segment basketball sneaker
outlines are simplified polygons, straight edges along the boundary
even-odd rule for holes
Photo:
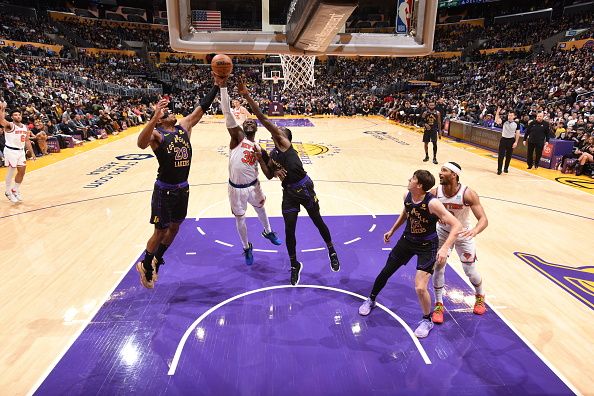
[[[438,164],[438,162],[436,158],[434,156],[433,160],[433,164]]]
[[[423,162],[428,162],[429,160],[429,156],[426,156],[423,160]]]
[[[444,320],[443,314],[444,308],[443,304],[439,302],[436,302],[432,315],[431,319],[433,323],[438,324],[442,324]]]
[[[329,255],[330,261],[331,270],[334,272],[338,272],[340,269],[340,263],[336,252],[333,253]]]
[[[136,269],[140,276],[140,281],[143,286],[148,289],[153,289],[154,287],[153,276],[153,272],[152,268],[149,270],[146,269],[143,264],[142,261],[136,263]]]
[[[361,306],[360,306],[358,311],[360,315],[365,316],[369,315],[371,311],[376,305],[375,301],[371,300],[371,298],[367,298]]]
[[[5,197],[6,195],[7,199],[13,203],[18,203],[19,201],[14,195],[12,192],[12,191],[8,192],[5,192]]]
[[[244,253],[246,265],[250,266],[252,265],[254,261],[253,254],[253,247],[251,243],[249,243],[248,246],[248,248],[244,249],[243,255]]]
[[[153,273],[153,282],[157,282],[158,278],[159,267],[165,264],[165,261],[161,258],[162,259],[157,259],[157,257],[154,257],[152,261]]]
[[[486,308],[484,300],[485,300],[485,296],[484,295],[476,294],[475,296],[476,298],[474,307],[473,312],[478,315],[482,315],[486,312]]]
[[[299,283],[300,279],[300,274],[303,268],[303,264],[297,261],[296,261],[291,263],[291,280],[290,278],[291,285],[295,286]]]
[[[273,244],[278,246],[282,244],[282,240],[279,239],[274,231],[269,232],[271,233],[266,233],[266,231],[264,230],[261,235],[265,238],[271,241]]]
[[[414,333],[417,338],[423,338],[427,337],[434,325],[432,321],[429,319],[424,319],[419,322],[419,326],[415,329]]]
[[[12,193],[16,198],[19,202],[22,202],[22,197],[20,193],[21,192],[14,189],[11,190]]]

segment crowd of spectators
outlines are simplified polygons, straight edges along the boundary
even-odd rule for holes
[[[510,53],[478,56],[469,61],[458,58],[331,58],[316,65],[315,74],[316,86],[297,90],[283,90],[281,81],[277,87],[286,114],[327,115],[343,116],[379,114],[399,122],[416,125],[429,100],[436,100],[445,117],[494,127],[494,114],[497,107],[516,113],[523,128],[540,111],[544,111],[555,135],[575,142],[577,161],[594,149],[590,143],[594,121],[594,95],[583,95],[594,92],[594,52],[592,47],[569,51],[554,50],[550,53]],[[129,126],[140,124],[146,120],[157,97],[148,93],[129,97],[113,92],[98,92],[90,82],[105,83],[128,88],[145,89],[153,86],[147,61],[139,57],[79,51],[77,59],[65,58],[51,51],[25,46],[20,48],[2,47],[0,53],[0,96],[14,108],[21,108],[32,131],[37,154],[48,153],[44,135],[35,136],[41,130],[51,139],[55,138],[65,145],[66,136],[89,140],[115,134]],[[187,60],[159,65],[161,72],[169,75],[172,109],[182,114],[190,112],[212,84],[208,66],[201,60]],[[235,73],[244,75],[251,87],[254,97],[263,110],[267,110],[271,95],[272,83],[261,81],[261,63],[270,60],[258,57],[235,58]],[[475,37],[481,28],[467,27],[460,30],[449,28],[438,33],[437,45],[444,44],[444,49],[461,48],[465,40]],[[115,36],[116,40],[133,37],[109,28],[83,27],[77,34],[84,34],[85,29],[106,29],[105,34],[98,34],[94,37]],[[115,42],[106,40],[96,45],[112,48]],[[512,37],[510,42],[497,41],[498,45],[517,44]],[[219,105],[215,102],[211,111],[219,112]],[[421,80],[417,85],[410,85],[411,80]],[[231,96],[238,96],[232,85]]]
[[[448,24],[436,26],[434,47],[435,51],[461,51],[468,47],[472,42],[477,42],[479,49],[518,47],[532,45],[555,34],[572,29],[591,29],[579,38],[586,38],[594,36],[594,14],[568,16],[557,19],[540,19],[532,21],[514,22],[491,24],[483,27],[469,24]]]
[[[130,27],[124,24],[103,25],[101,20],[85,19],[66,21],[60,21],[61,25],[87,42],[94,48],[111,49],[127,49],[123,41],[132,41],[145,42],[149,51],[158,52],[172,52],[169,43],[168,31],[161,26],[157,29],[143,29]]]
[[[30,42],[52,44],[52,40],[44,33],[57,33],[57,29],[50,23],[31,18],[20,16],[19,17],[8,14],[4,14],[0,13],[0,39],[5,40],[10,40]]]

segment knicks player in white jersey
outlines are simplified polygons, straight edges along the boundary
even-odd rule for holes
[[[17,203],[23,200],[20,191],[20,186],[23,180],[26,169],[26,160],[25,149],[29,150],[33,152],[31,144],[29,140],[29,132],[27,126],[22,123],[22,116],[19,110],[13,110],[11,113],[12,122],[6,121],[6,102],[0,102],[0,125],[4,128],[5,142],[5,147],[3,152],[5,164],[8,168],[6,179],[6,188],[5,195],[11,202]],[[12,186],[13,176],[15,182],[14,187]],[[16,178],[14,176],[16,171]]]
[[[236,219],[236,225],[244,250],[245,261],[247,265],[253,265],[253,245],[249,242],[245,216],[248,202],[253,206],[264,229],[262,236],[268,239],[275,245],[280,245],[282,242],[272,230],[264,207],[265,197],[258,179],[258,161],[255,155],[256,151],[263,152],[255,140],[255,134],[257,130],[257,123],[253,119],[248,119],[243,122],[243,128],[238,125],[236,119],[231,112],[226,80],[213,74],[216,82],[220,86],[221,106],[225,119],[226,125],[230,135],[229,170],[229,182],[228,191],[231,210]]]
[[[251,114],[249,112],[245,107],[241,105],[239,100],[236,99],[232,101],[233,107],[231,110],[231,112],[236,121],[238,125],[243,125],[244,122],[249,118]]]
[[[459,234],[454,246],[461,261],[464,270],[475,290],[475,303],[473,313],[480,315],[485,313],[486,309],[484,301],[485,297],[482,284],[482,279],[476,268],[476,250],[474,237],[485,229],[489,223],[477,193],[459,182],[459,178],[462,171],[460,165],[454,162],[447,162],[441,168],[439,173],[440,185],[431,191],[444,206],[449,211],[459,220],[462,225],[463,229]],[[443,323],[443,314],[444,310],[443,299],[445,266],[446,262],[436,265],[433,276],[433,282],[435,293],[436,303],[432,316],[432,322],[439,324]],[[450,228],[447,224],[438,223],[437,230],[440,248],[448,236]],[[470,210],[477,219],[476,225],[471,228],[470,219]]]

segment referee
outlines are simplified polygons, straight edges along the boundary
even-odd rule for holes
[[[507,174],[512,155],[513,149],[516,148],[519,140],[520,133],[518,124],[515,121],[515,115],[514,111],[508,111],[507,119],[503,124],[500,115],[500,108],[497,108],[495,116],[495,123],[502,126],[502,135],[499,143],[498,156],[498,163],[497,174],[501,176],[503,162],[505,157],[505,165],[502,170]]]
[[[543,112],[539,111],[536,116],[536,120],[530,123],[526,129],[523,140],[525,146],[527,142],[527,161],[528,169],[532,169],[533,163],[536,170],[538,168],[544,145],[549,142],[550,137],[549,133],[550,129],[549,123],[543,120],[544,116]]]

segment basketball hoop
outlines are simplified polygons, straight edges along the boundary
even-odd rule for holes
[[[284,85],[284,89],[307,87],[311,87],[315,86],[314,69],[316,55],[296,55],[280,54],[282,69],[283,69]]]
[[[279,80],[280,80],[280,76],[276,75],[273,75],[272,78],[273,84],[278,84]]]

